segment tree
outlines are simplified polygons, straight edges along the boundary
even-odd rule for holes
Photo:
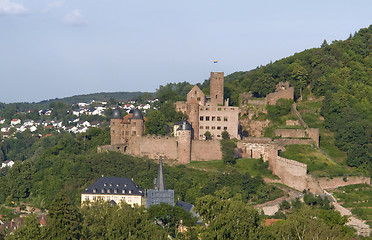
[[[49,208],[48,219],[48,223],[46,229],[46,237],[49,239],[80,239],[81,233],[81,226],[80,224],[81,220],[81,216],[79,211],[77,207],[71,203],[71,201],[68,196],[63,193],[59,193],[56,197],[52,202]]]
[[[186,212],[185,210],[180,207],[176,206],[172,206],[168,204],[162,203],[158,205],[152,205],[148,210],[151,218],[155,220],[156,224],[160,226],[165,229],[170,236],[176,237],[178,230],[180,226],[185,226],[189,228],[195,225],[196,221],[196,218],[192,216],[190,212]]]
[[[152,111],[147,118],[145,125],[146,129],[145,134],[151,134],[162,135],[166,135],[165,124],[165,118],[163,113],[157,110],[153,111]]]
[[[228,139],[222,139],[220,142],[221,149],[222,155],[222,159],[225,164],[234,164],[236,163],[235,154],[235,149],[237,146],[234,140]]]
[[[234,198],[230,198],[230,193],[226,188],[219,191],[215,192],[215,196],[207,195],[198,199],[195,204],[195,209],[204,221],[205,226],[201,233],[201,239],[257,239],[260,231],[260,220],[258,212],[254,209],[244,204],[238,196]]]
[[[207,130],[204,134],[204,135],[206,139],[207,140],[211,140],[212,138],[212,136],[210,132],[208,131]]]
[[[225,130],[226,131],[223,131],[221,135],[223,137],[221,138],[225,140],[230,139],[230,137],[229,133]]]
[[[29,160],[27,160],[22,163],[17,161],[10,169],[8,174],[7,175],[9,185],[10,195],[12,199],[17,199],[18,201],[22,198],[26,198],[30,195],[30,191],[32,179],[35,173],[35,169],[32,164]]]
[[[28,215],[30,216],[25,217],[23,223],[20,228],[16,229],[17,230],[13,232],[13,234],[8,235],[7,240],[26,240],[33,239],[37,240],[39,239],[43,239],[43,233],[38,220],[37,216],[33,215]]]

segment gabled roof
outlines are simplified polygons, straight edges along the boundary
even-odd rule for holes
[[[145,191],[136,184],[129,178],[111,177],[103,177],[99,179],[94,183],[94,184],[86,189],[87,190],[82,193],[85,194],[97,194],[102,195],[100,194],[121,195],[139,195],[143,196],[145,192]]]

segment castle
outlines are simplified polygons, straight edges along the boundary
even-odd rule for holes
[[[239,127],[239,108],[237,107],[228,106],[229,100],[224,101],[224,72],[211,72],[210,79],[210,96],[208,99],[196,84],[187,95],[187,102],[182,101],[176,102],[176,110],[182,112],[188,116],[188,119],[192,126],[193,132],[193,140],[205,140],[205,133],[210,132],[212,139],[222,139],[221,133],[225,131],[229,132],[230,137],[240,139],[240,136],[238,131]]]
[[[144,135],[145,129],[144,123],[146,120],[138,109],[122,118],[119,108],[113,112],[111,122],[111,145],[98,147],[98,151],[119,151],[123,153],[139,157],[147,157],[151,159],[158,159],[162,157],[169,160],[175,160],[181,164],[186,164],[192,161],[222,160],[222,154],[220,146],[221,133],[226,130],[232,138],[238,139],[237,148],[243,158],[261,158],[269,163],[269,169],[281,178],[282,183],[299,190],[311,188],[317,190],[307,172],[307,165],[296,161],[283,158],[278,155],[279,151],[284,150],[286,144],[319,144],[319,129],[311,129],[306,126],[302,129],[277,129],[276,134],[279,138],[274,140],[270,138],[258,137],[241,137],[239,118],[239,111],[242,115],[248,105],[253,106],[274,105],[279,98],[294,99],[294,88],[289,86],[289,82],[279,83],[274,93],[268,94],[264,100],[252,100],[249,93],[242,97],[242,107],[236,107],[228,106],[228,99],[224,101],[224,72],[212,72],[210,76],[210,96],[206,96],[196,84],[187,95],[187,100],[175,104],[176,110],[185,113],[188,117],[188,121],[185,120],[175,126],[174,136]],[[208,131],[213,140],[205,140]]]

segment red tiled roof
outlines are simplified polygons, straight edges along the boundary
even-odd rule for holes
[[[269,226],[276,222],[280,220],[281,219],[266,219],[264,223],[265,226]]]

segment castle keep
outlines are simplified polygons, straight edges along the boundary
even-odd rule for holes
[[[195,140],[205,140],[205,133],[210,132],[213,139],[222,139],[221,133],[225,131],[229,132],[231,138],[235,138],[240,139],[238,130],[239,122],[238,116],[239,114],[239,108],[237,107],[228,106],[228,100],[224,101],[224,72],[211,72],[210,79],[210,97],[207,98],[196,84],[187,95],[187,102],[182,101],[176,102],[176,110],[184,113],[187,115],[193,130],[192,138]]]

